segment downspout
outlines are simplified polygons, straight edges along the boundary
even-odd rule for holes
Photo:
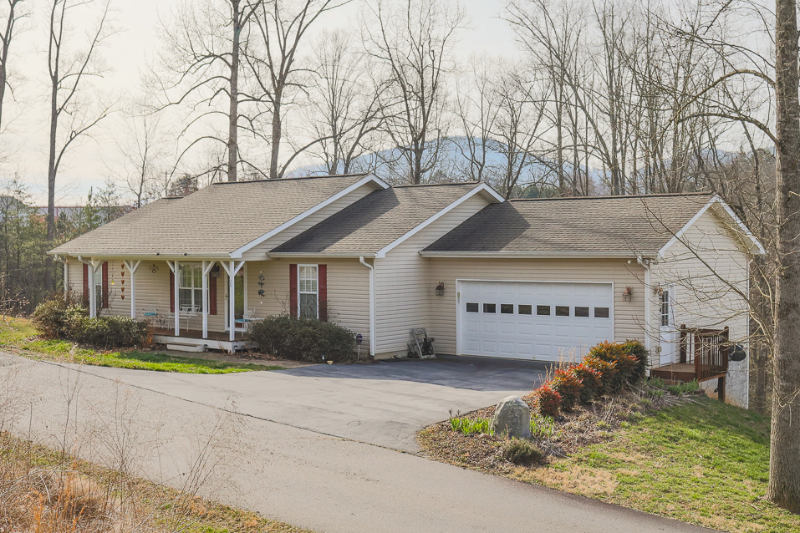
[[[651,273],[649,261],[645,261],[641,256],[637,256],[637,263],[641,265],[644,269],[644,284],[645,288],[644,292],[645,302],[645,347],[650,354],[651,349],[651,323],[652,319],[651,312],[651,300],[649,291],[651,287]],[[647,370],[649,376],[649,367]]]
[[[375,355],[375,292],[374,271],[374,267],[365,261],[364,255],[359,257],[360,263],[369,269],[369,333],[370,355],[374,357]]]

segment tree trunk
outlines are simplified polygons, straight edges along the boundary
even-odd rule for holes
[[[55,237],[55,193],[57,166],[56,155],[56,149],[58,118],[58,72],[56,69],[55,74],[51,79],[51,110],[49,140],[48,169],[48,203],[46,219],[46,230],[48,247],[53,248]],[[54,262],[52,256],[47,255],[45,262],[45,289],[49,293],[54,290],[53,274],[54,268]]]
[[[278,179],[278,164],[281,138],[282,134],[281,119],[281,95],[280,90],[275,93],[275,100],[273,108],[271,140],[271,158],[269,179]]]
[[[774,366],[769,485],[767,495],[774,503],[795,513],[800,512],[800,326],[800,242],[796,239],[800,232],[800,173],[798,158],[800,154],[800,103],[798,99],[798,41],[796,0],[776,0],[776,51],[775,72],[777,155],[777,201],[779,228],[778,233],[778,256],[782,268],[777,280]]]
[[[237,181],[238,150],[238,91],[239,59],[241,28],[239,0],[233,0],[231,4],[233,11],[233,20],[234,32],[231,53],[229,88],[230,92],[229,119],[229,136],[227,145],[228,153],[227,181],[232,182]]]

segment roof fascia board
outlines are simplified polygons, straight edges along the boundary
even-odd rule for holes
[[[448,251],[420,251],[418,254],[424,257],[441,258],[501,258],[505,259],[514,258],[549,259],[558,259],[565,258],[578,259],[585,258],[597,259],[601,258],[616,259],[636,259],[637,257],[646,257],[632,251],[615,253],[607,252],[501,252]]]
[[[368,175],[357,182],[306,211],[266,233],[260,237],[237,249],[228,255],[232,258],[241,258],[244,253],[284,230],[299,222],[362,186],[369,183],[374,183],[379,187],[385,189],[389,188],[388,184],[379,178],[373,175]]]
[[[705,206],[703,206],[664,246],[658,251],[657,258],[664,258],[667,250],[677,242],[679,242],[682,237],[700,218],[704,214],[716,204],[721,205],[726,213],[740,229],[751,241],[760,254],[764,254],[765,250],[761,244],[752,234],[746,226],[726,203],[718,195],[714,195]]]
[[[69,258],[69,257],[81,259],[82,257],[99,258],[106,260],[170,260],[189,261],[231,259],[228,253],[207,254],[127,254],[111,253],[107,254],[99,253],[69,253],[59,252],[59,255]]]
[[[415,227],[397,239],[380,250],[375,255],[376,258],[384,258],[387,253],[437,220],[475,195],[481,193],[485,193],[496,199],[498,203],[503,203],[505,199],[484,183],[482,183],[467,193]]]

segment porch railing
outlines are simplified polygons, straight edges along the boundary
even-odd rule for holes
[[[729,355],[731,347],[728,326],[721,330],[692,328],[682,325],[680,329],[680,363],[694,364],[696,379],[702,381],[717,377],[724,376],[728,370]]]

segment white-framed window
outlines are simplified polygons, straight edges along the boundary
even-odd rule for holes
[[[664,289],[661,295],[661,327],[669,327],[671,324],[671,316],[670,318],[671,310],[670,292],[668,289]]]
[[[202,311],[202,266],[199,264],[180,264],[179,289],[179,303],[180,309],[190,308],[198,311]]]
[[[318,265],[298,265],[298,292],[299,314],[300,318],[319,318],[318,269]]]

